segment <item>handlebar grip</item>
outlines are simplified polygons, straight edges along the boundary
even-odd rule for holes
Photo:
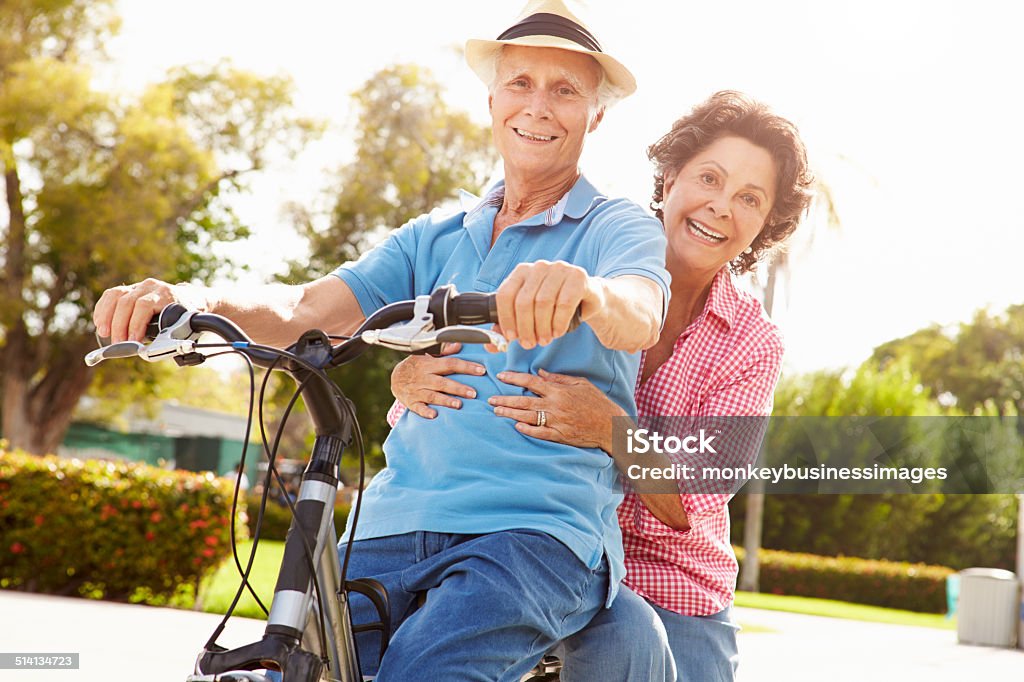
[[[459,293],[454,285],[447,285],[438,289],[432,294],[429,309],[434,316],[435,326],[440,327],[454,325],[479,325],[489,323],[497,323],[498,319],[495,293],[481,293],[475,292]],[[581,311],[578,306],[569,324],[567,332],[575,330],[581,323]]]
[[[153,315],[147,325],[145,336],[145,340],[150,341],[154,340],[162,329],[168,328],[180,319],[187,311],[185,307],[175,302],[164,307],[160,312]],[[97,339],[101,347],[111,345],[111,338],[101,336],[97,334]]]
[[[438,343],[454,343],[458,342],[472,344],[481,344],[492,343],[492,341],[485,331],[477,329],[452,329],[441,331],[437,336]]]
[[[496,323],[498,319],[495,294],[469,292],[455,295],[449,300],[449,309],[448,324],[467,325],[479,325],[489,323]]]

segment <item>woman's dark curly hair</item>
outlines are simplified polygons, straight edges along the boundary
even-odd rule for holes
[[[753,270],[759,259],[774,246],[784,240],[795,230],[811,199],[811,186],[814,179],[808,168],[806,149],[795,126],[789,121],[776,115],[765,105],[739,92],[721,90],[693,109],[691,113],[675,121],[670,131],[648,149],[648,157],[656,164],[655,185],[651,207],[660,221],[664,219],[661,208],[665,178],[673,176],[695,156],[720,138],[730,136],[740,137],[768,151],[774,161],[777,177],[774,203],[764,226],[751,245],[752,253],[742,253],[730,263],[731,270],[737,274]]]

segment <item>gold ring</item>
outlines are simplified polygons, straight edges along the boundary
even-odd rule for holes
[[[537,416],[536,427],[545,427],[547,423],[547,416],[545,410],[537,410]]]

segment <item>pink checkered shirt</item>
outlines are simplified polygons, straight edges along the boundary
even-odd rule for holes
[[[782,335],[756,299],[738,289],[725,268],[716,275],[703,312],[677,339],[672,356],[635,392],[639,416],[763,416],[771,413],[774,389],[780,373],[783,350]],[[637,593],[665,609],[685,615],[709,615],[721,611],[733,603],[738,566],[730,541],[728,504],[731,494],[684,494],[680,496],[691,527],[687,532],[675,531],[658,520],[631,491],[627,493],[617,512],[623,536],[627,574],[624,582]]]

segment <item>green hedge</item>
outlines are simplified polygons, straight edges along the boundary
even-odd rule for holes
[[[118,600],[188,603],[200,578],[230,554],[231,483],[212,474],[164,470],[144,464],[34,456],[0,449],[0,588],[73,595]],[[235,527],[239,540],[247,537],[243,510]]]
[[[263,519],[263,523],[260,535],[260,540],[285,540],[291,521],[292,515],[290,509],[271,499],[268,499]],[[249,537],[255,537],[257,519],[261,501],[261,494],[249,494],[247,498],[247,505],[249,510],[248,521]],[[334,519],[336,531],[339,535],[344,530],[349,510],[349,505],[337,504],[334,511]]]
[[[947,566],[954,569],[982,566],[1015,570],[1017,500],[1013,494],[989,495],[895,494],[881,495],[823,495],[771,494],[764,499],[762,548],[829,556],[840,555]],[[731,534],[733,538],[744,538],[746,495],[740,493],[730,502]]]
[[[946,611],[946,577],[955,572],[947,567],[845,557],[829,557],[772,550],[760,550],[760,592],[787,595],[824,598],[919,612],[942,613]],[[741,565],[744,559],[744,549],[736,547],[736,553]]]

